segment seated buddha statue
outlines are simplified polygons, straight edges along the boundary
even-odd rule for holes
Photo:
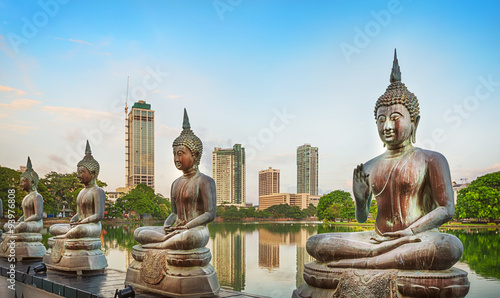
[[[28,156],[27,167],[26,171],[21,174],[20,183],[22,189],[28,193],[24,198],[21,204],[23,215],[19,218],[17,222],[7,222],[4,226],[5,233],[2,236],[2,242],[0,246],[0,255],[4,257],[12,257],[10,249],[11,242],[15,242],[15,258],[19,261],[25,258],[42,258],[46,251],[45,247],[41,242],[42,238],[41,231],[43,227],[43,197],[37,192],[37,188],[39,180],[37,173],[33,170],[30,158]]]
[[[18,221],[12,224],[6,223],[4,226],[4,231],[8,231],[13,228],[13,233],[40,233],[43,227],[43,197],[37,192],[37,188],[39,179],[37,173],[33,170],[30,158],[28,156],[27,167],[26,171],[21,174],[20,184],[22,189],[28,193],[24,198],[21,205],[24,214],[18,219]]]
[[[209,234],[207,224],[215,219],[216,191],[215,183],[212,178],[201,173],[198,168],[202,154],[203,148],[201,140],[191,131],[186,109],[184,112],[183,129],[179,137],[174,140],[173,147],[174,163],[177,169],[182,171],[183,175],[175,180],[171,187],[171,213],[165,221],[163,226],[157,227],[141,227],[135,230],[134,235],[135,240],[142,244],[143,248],[186,250],[205,247],[209,239]]]
[[[461,258],[463,247],[459,239],[452,235],[438,232],[439,226],[449,221],[454,215],[454,200],[449,167],[446,158],[439,153],[412,146],[416,139],[416,131],[420,120],[418,100],[401,81],[401,75],[397,58],[395,53],[389,88],[376,102],[374,113],[379,136],[387,150],[382,154],[355,168],[353,175],[353,192],[355,200],[357,222],[366,222],[372,199],[375,199],[378,207],[374,231],[346,233],[336,233],[318,234],[308,239],[306,247],[309,254],[321,262],[325,262],[329,267],[340,268],[392,269],[421,270],[442,270],[450,268]]]
[[[71,219],[69,224],[56,224],[51,226],[49,230],[50,234],[55,235],[54,239],[61,239],[65,238],[69,239],[82,238],[96,238],[100,236],[102,229],[100,221],[104,218],[105,201],[106,197],[103,189],[97,186],[96,182],[99,172],[99,163],[93,158],[88,140],[87,142],[85,156],[77,165],[77,176],[80,182],[85,186],[79,193],[77,197],[77,213]]]

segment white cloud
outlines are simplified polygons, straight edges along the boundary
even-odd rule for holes
[[[16,99],[11,102],[12,103],[6,104],[1,103],[0,106],[1,107],[5,109],[14,110],[26,110],[36,105],[42,103],[39,101],[28,99]]]
[[[13,88],[8,86],[4,86],[0,85],[0,92],[4,91],[7,92],[13,92],[17,95],[25,95],[26,93],[22,90]]]

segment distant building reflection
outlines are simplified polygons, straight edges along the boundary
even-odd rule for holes
[[[295,232],[288,232],[284,233],[279,231],[271,231],[264,228],[259,228],[259,253],[258,262],[259,266],[271,270],[280,267],[280,245],[296,245],[296,282],[298,286],[304,282],[302,275],[303,273],[304,264],[314,260],[307,252],[305,247],[308,238],[316,233],[316,228],[308,229],[302,228]]]
[[[239,229],[236,231],[225,231],[225,233],[219,233],[215,234],[215,238],[212,242],[212,264],[216,270],[219,282],[222,287],[229,288],[238,291],[244,290],[245,284],[245,241],[245,233]]]

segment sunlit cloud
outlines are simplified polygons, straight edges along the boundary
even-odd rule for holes
[[[38,127],[28,126],[15,124],[7,123],[9,124],[0,123],[0,130],[4,131],[5,130],[15,133],[25,134],[30,131],[38,129]]]
[[[177,128],[173,128],[163,124],[160,124],[158,128],[155,133],[155,137],[158,138],[165,138],[172,139],[178,136],[179,135],[181,131]]]
[[[68,41],[69,41],[77,43],[81,43],[89,45],[91,45],[91,43],[85,41],[72,39],[68,39]]]
[[[15,99],[10,103],[8,104],[0,103],[0,107],[11,110],[26,110],[36,105],[42,103],[39,101],[28,99]]]
[[[80,43],[88,45],[91,45],[91,43],[86,41],[74,39],[67,39],[59,37],[50,37],[50,36],[48,37],[56,40],[61,40],[68,41],[76,43]]]
[[[0,114],[0,119],[5,118],[9,117],[8,116],[7,114]]]
[[[58,116],[64,118],[73,119],[77,118],[88,119],[100,118],[98,119],[113,118],[118,117],[112,113],[108,112],[99,111],[86,109],[69,107],[49,106],[43,106],[42,110],[49,113],[54,114]]]
[[[5,92],[13,92],[17,95],[25,95],[26,93],[22,90],[13,88],[8,86],[4,86],[0,85],[0,92],[4,91]]]
[[[92,52],[88,52],[93,55],[107,56],[111,56],[111,53],[107,52],[103,52],[91,51]]]

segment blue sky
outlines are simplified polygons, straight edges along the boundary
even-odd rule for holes
[[[281,192],[296,192],[296,148],[306,142],[320,148],[319,187],[322,194],[339,188],[350,192],[353,167],[383,152],[373,117],[374,102],[388,87],[394,48],[397,48],[403,83],[420,99],[421,115],[416,146],[441,152],[448,158],[453,180],[474,179],[479,175],[500,170],[499,138],[500,118],[500,20],[498,16],[500,5],[497,1],[262,1],[237,0],[203,1],[0,1],[0,165],[15,168],[24,165],[28,154],[40,176],[50,171],[71,172],[83,156],[85,139],[90,139],[94,155],[101,165],[100,179],[107,182],[109,191],[123,185],[125,173],[124,112],[127,76],[130,76],[129,106],[139,99],[146,100],[156,112],[156,191],[168,196],[171,183],[179,174],[172,163],[171,144],[180,131],[183,107],[187,108],[193,130],[205,142],[201,170],[211,175],[211,152],[214,147],[228,148],[239,142],[247,149],[247,201],[258,203],[258,171],[270,167],[281,169]]]

